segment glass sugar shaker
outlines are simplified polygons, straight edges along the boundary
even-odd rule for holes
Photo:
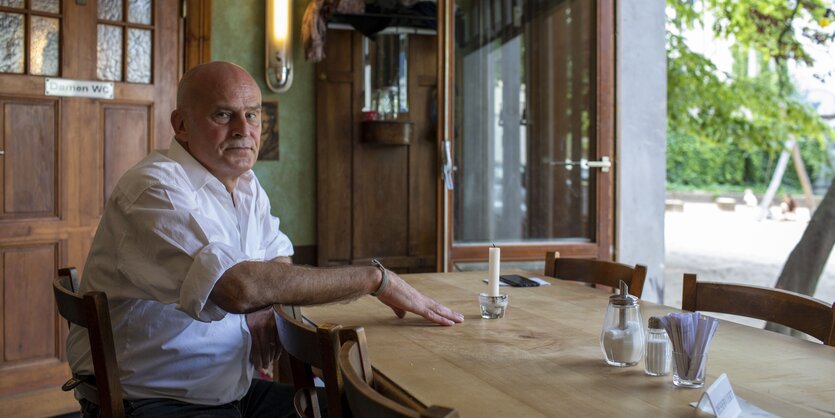
[[[636,365],[643,356],[644,344],[644,331],[637,297],[628,294],[628,286],[620,280],[619,293],[610,297],[600,338],[601,347],[606,361],[609,365],[621,367]]]
[[[663,376],[669,374],[671,370],[672,344],[658,317],[649,317],[648,326],[646,336],[645,363],[645,374],[652,376]]]

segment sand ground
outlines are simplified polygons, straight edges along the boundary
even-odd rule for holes
[[[701,280],[742,283],[773,287],[789,254],[801,237],[808,223],[808,211],[800,210],[794,220],[756,220],[757,209],[738,204],[735,211],[721,211],[714,203],[685,203],[683,212],[666,212],[665,238],[666,254],[664,303],[671,306],[681,307],[682,273],[696,273]],[[815,297],[829,303],[835,302],[835,257],[830,256],[815,293]],[[754,323],[743,320],[738,322]]]

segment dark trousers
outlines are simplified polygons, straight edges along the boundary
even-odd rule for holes
[[[253,379],[251,386],[245,396],[241,399],[224,405],[212,406],[191,404],[171,399],[158,398],[124,401],[126,416],[139,418],[144,417],[172,417],[205,418],[216,417],[220,418],[281,417],[292,418],[296,417],[293,401],[294,390],[292,385]],[[82,409],[82,417],[98,418],[102,415],[98,405],[83,399],[80,401]],[[325,399],[322,393],[320,400]]]

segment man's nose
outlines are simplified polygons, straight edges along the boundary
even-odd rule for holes
[[[247,130],[249,129],[249,125],[247,122],[245,113],[240,115],[235,115],[232,119],[230,125],[231,129],[231,133],[233,137],[243,137],[247,136]]]

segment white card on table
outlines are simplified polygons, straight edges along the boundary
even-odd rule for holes
[[[738,401],[734,393],[727,375],[723,372],[704,393],[698,404],[698,408],[713,413],[719,418],[735,418],[740,415],[741,409]],[[711,411],[706,406],[709,404]]]

